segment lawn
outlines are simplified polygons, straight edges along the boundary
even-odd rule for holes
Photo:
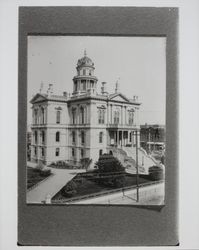
[[[92,194],[106,191],[116,189],[116,188],[109,186],[101,184],[99,184],[96,178],[87,177],[83,175],[79,174],[73,178],[74,183],[75,181],[76,187],[76,193],[72,195],[72,198],[78,197],[80,196]],[[136,175],[130,174],[125,174],[125,182],[124,187],[133,186],[131,185],[136,185]],[[67,184],[51,199],[54,200],[58,200],[67,199],[66,195],[65,197],[63,191]],[[150,182],[151,180],[144,175],[140,175],[139,178],[139,182],[140,184]],[[81,175],[81,179],[80,181],[80,177]]]
[[[45,179],[51,175],[51,172],[49,171],[45,171],[36,169],[29,167],[27,167],[27,189],[31,188],[31,187]]]

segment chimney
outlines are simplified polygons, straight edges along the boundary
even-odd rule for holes
[[[102,94],[105,94],[106,92],[106,85],[105,87],[106,83],[107,82],[102,82],[101,91]]]
[[[53,84],[49,84],[49,86],[47,92],[48,95],[52,95],[53,93]]]
[[[68,97],[68,93],[65,91],[64,90],[63,95],[64,97]]]

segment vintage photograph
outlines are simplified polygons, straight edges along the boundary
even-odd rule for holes
[[[57,204],[76,205],[80,204],[109,205],[165,205],[165,173],[167,166],[165,165],[166,145],[166,37],[80,36],[39,36],[28,36],[27,109],[27,185],[26,200],[28,204]]]

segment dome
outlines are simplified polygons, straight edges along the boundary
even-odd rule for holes
[[[85,66],[89,66],[93,67],[94,65],[94,64],[90,58],[88,56],[87,58],[86,51],[84,51],[84,57],[82,57],[82,58],[78,60],[77,65],[77,67]]]

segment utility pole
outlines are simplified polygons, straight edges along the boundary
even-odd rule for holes
[[[137,195],[137,199],[136,199],[138,203],[139,201],[139,171],[138,156],[138,132],[137,130],[135,131],[136,137],[136,183]]]

